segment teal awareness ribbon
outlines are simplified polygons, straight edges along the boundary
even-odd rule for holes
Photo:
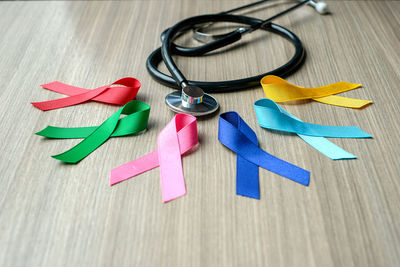
[[[130,135],[141,132],[147,128],[150,111],[150,106],[144,102],[136,100],[132,100],[121,108],[99,126],[67,128],[48,126],[35,134],[54,139],[66,139],[83,138],[85,139],[72,148],[65,152],[51,157],[67,163],[77,163],[88,155],[105,142],[108,138],[122,136]],[[119,118],[121,114],[128,115],[120,119]]]
[[[282,108],[271,99],[259,99],[254,104],[255,111],[260,126],[268,129],[287,132],[295,133],[310,145],[326,156],[334,160],[343,159],[353,159],[357,157],[353,155],[326,139],[323,137],[350,138],[372,138],[372,136],[363,131],[359,128],[354,126],[329,126],[307,123],[302,121]]]

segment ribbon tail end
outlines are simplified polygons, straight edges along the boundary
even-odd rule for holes
[[[373,104],[373,101],[367,100],[364,104],[357,108],[361,109],[365,108],[370,105]]]
[[[117,175],[114,174],[112,170],[110,173],[110,178],[109,180],[110,186],[113,186],[121,182],[122,182],[127,179],[131,178],[132,177],[127,178],[121,177]]]
[[[364,138],[373,138],[373,136],[363,131],[361,131],[365,134],[361,137]]]
[[[307,171],[307,173],[305,177],[304,178],[304,179],[302,183],[304,186],[309,186],[310,180],[310,172]]]
[[[49,127],[50,126],[45,126],[47,127],[35,133],[34,134],[45,137],[47,137],[46,134],[47,136],[47,131]]]
[[[236,192],[237,195],[244,197],[255,199],[260,200],[260,194],[244,193]]]
[[[306,170],[305,171],[304,169],[302,174],[299,173],[295,179],[292,179],[292,180],[305,186],[309,186],[310,180],[310,172]]]
[[[186,195],[186,189],[185,191],[178,194],[177,194],[166,196],[163,195],[162,198],[162,202],[165,203],[169,202],[178,198],[182,197]]]
[[[331,157],[332,160],[348,160],[357,159],[357,156],[353,155],[349,153],[349,155],[347,156],[335,157]]]
[[[44,129],[40,131],[39,131],[33,134],[36,134],[34,135],[44,136],[43,131],[44,133]]]
[[[44,108],[39,104],[42,102],[31,102],[32,105],[36,108],[43,111],[47,111],[49,109]]]
[[[74,164],[78,163],[81,159],[76,159],[74,160],[68,159],[62,156],[62,154],[58,154],[60,155],[56,155],[50,156],[53,158],[61,161],[67,163]]]

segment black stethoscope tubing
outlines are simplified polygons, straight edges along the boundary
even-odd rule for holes
[[[177,35],[194,27],[200,24],[212,22],[231,22],[245,24],[251,26],[259,24],[264,21],[260,19],[240,15],[224,14],[213,14],[211,15],[203,15],[188,18],[177,23],[162,35],[162,47],[157,49],[150,54],[147,60],[146,65],[148,71],[155,80],[169,87],[177,89],[181,89],[182,82],[202,88],[205,92],[210,93],[236,91],[252,87],[258,86],[261,78],[267,75],[274,75],[284,77],[297,70],[303,64],[305,57],[305,51],[300,39],[291,31],[279,25],[272,23],[265,24],[261,29],[277,34],[289,40],[295,46],[295,52],[292,58],[285,64],[271,71],[258,75],[246,78],[226,81],[211,82],[187,80],[177,66],[172,58],[173,54],[184,56],[200,56],[241,39],[241,33],[237,31],[232,32],[229,37],[196,47],[184,47],[175,45],[173,42]],[[170,76],[158,70],[158,65],[163,60],[165,64],[172,76]]]

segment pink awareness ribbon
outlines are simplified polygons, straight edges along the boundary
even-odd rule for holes
[[[111,170],[110,185],[114,185],[128,179],[152,169],[156,167],[160,166],[160,170],[162,194],[162,201],[165,203],[180,197],[186,194],[186,188],[183,173],[181,155],[185,153],[198,144],[197,122],[195,117],[187,114],[177,114],[158,135],[158,149],[140,158],[127,163]]]
[[[43,88],[62,94],[68,95],[68,97],[48,101],[38,102],[32,102],[32,105],[41,110],[44,111],[66,107],[83,103],[90,100],[117,105],[124,105],[135,98],[141,85],[137,79],[128,77],[119,80],[111,84],[100,87],[92,90],[68,85],[57,81],[42,85]],[[123,85],[121,86],[113,86],[115,85]]]

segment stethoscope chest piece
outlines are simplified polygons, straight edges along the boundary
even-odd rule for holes
[[[191,86],[184,84],[181,91],[175,91],[171,93],[166,96],[165,101],[169,108],[175,112],[189,114],[195,116],[202,116],[210,114],[214,112],[219,108],[219,104],[215,98],[208,94],[204,93],[202,89],[196,86]]]

